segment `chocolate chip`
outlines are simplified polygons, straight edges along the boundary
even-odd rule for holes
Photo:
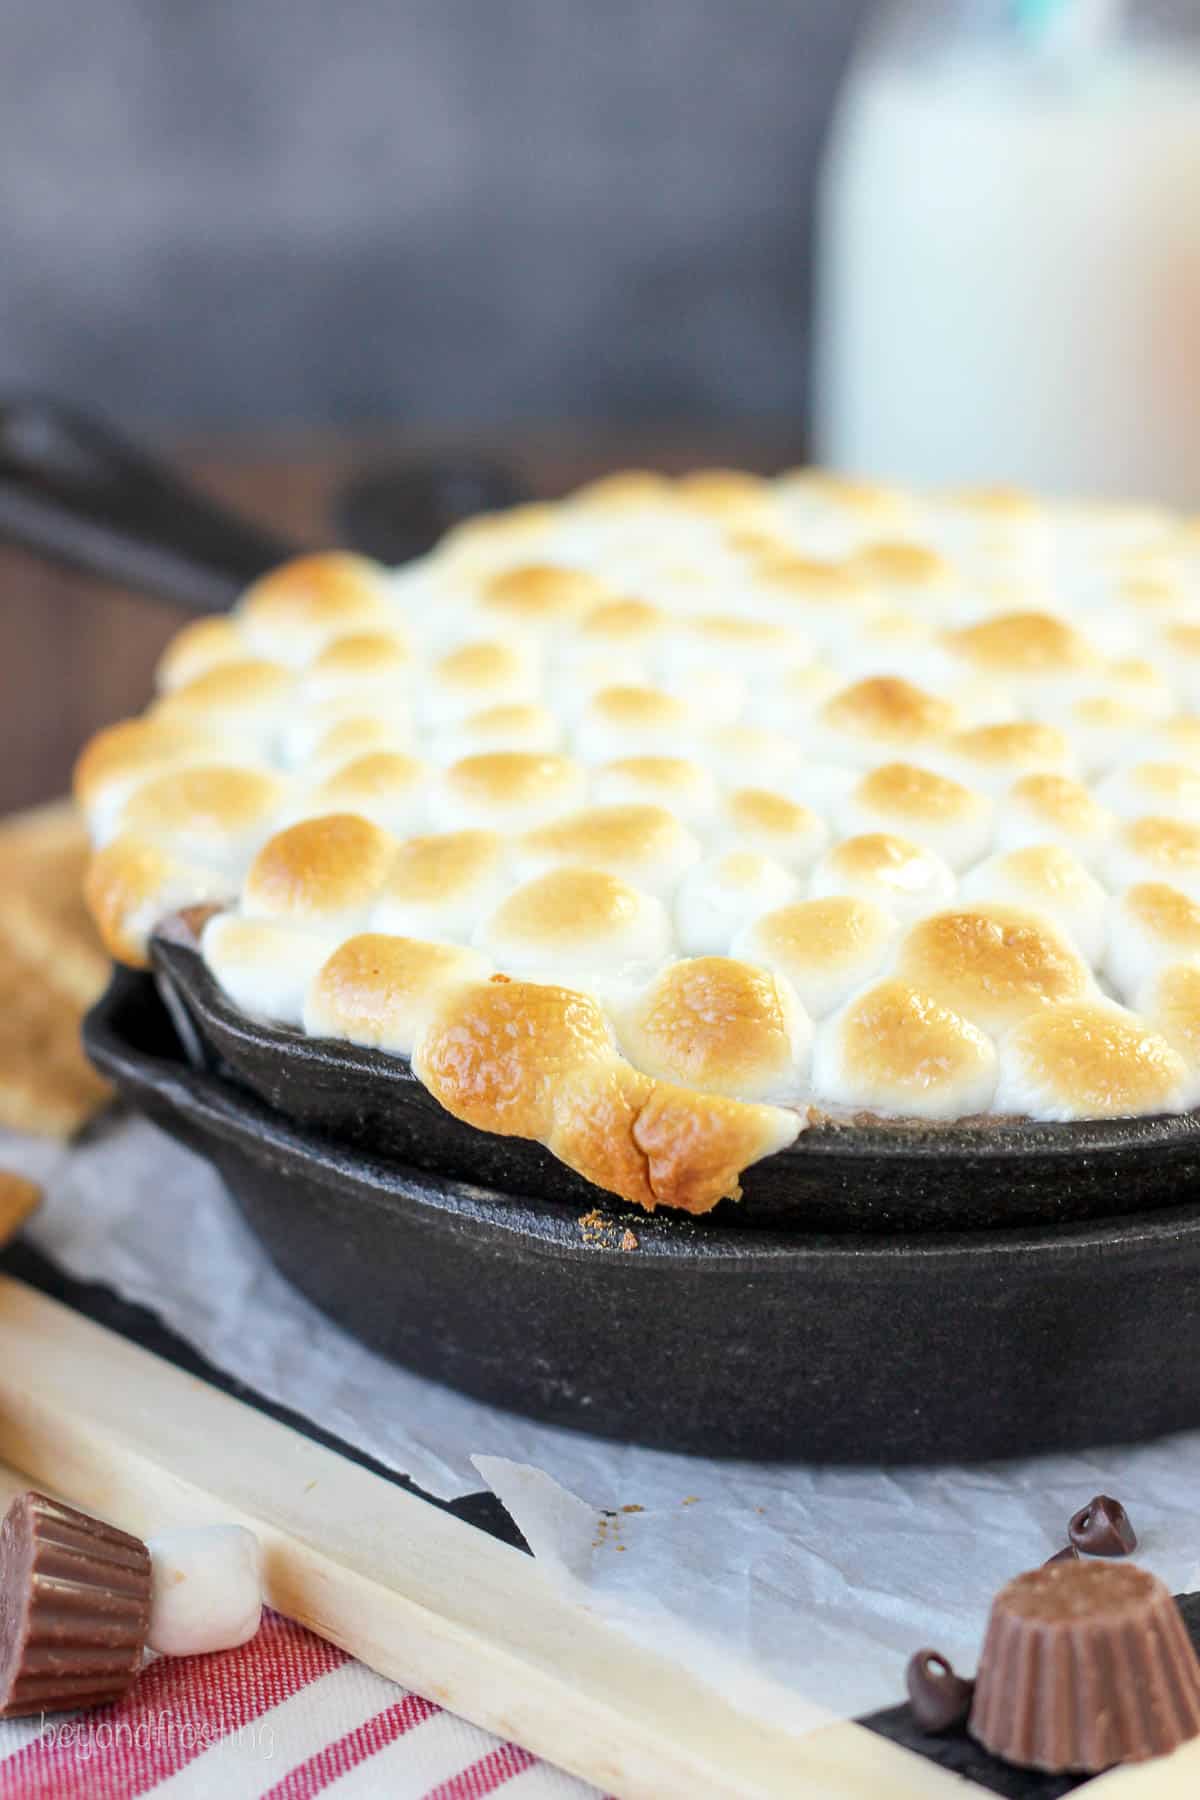
[[[1095,1556],[1117,1557],[1130,1554],[1137,1547],[1137,1537],[1122,1503],[1110,1496],[1098,1495],[1070,1519],[1068,1530],[1072,1544],[1084,1553]]]
[[[1066,1546],[1046,1560],[1045,1566],[1065,1561],[1079,1561],[1080,1553],[1073,1543]]]
[[[970,1708],[975,1683],[957,1676],[948,1660],[935,1651],[923,1648],[910,1659],[906,1673],[906,1683],[913,1720],[922,1731],[932,1734],[942,1733],[966,1721]]]

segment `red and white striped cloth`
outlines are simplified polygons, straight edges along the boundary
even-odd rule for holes
[[[321,1794],[337,1800],[481,1800],[496,1793],[504,1800],[587,1800],[598,1791],[378,1676],[343,1652],[282,1616],[266,1611],[257,1637],[239,1650],[182,1659],[159,1658],[148,1665],[123,1701],[90,1712],[0,1723],[0,1800],[129,1800],[150,1793],[163,1800],[310,1800]]]

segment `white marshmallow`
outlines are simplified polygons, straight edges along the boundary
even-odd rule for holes
[[[258,1631],[263,1600],[261,1547],[253,1533],[238,1525],[216,1525],[208,1527],[171,1529],[147,1540],[151,1559],[151,1607],[147,1643],[164,1655],[185,1656],[231,1649],[247,1642]]]

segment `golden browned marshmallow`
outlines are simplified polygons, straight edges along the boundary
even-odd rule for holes
[[[252,864],[242,890],[242,909],[246,917],[277,920],[301,926],[351,930],[365,923],[369,909],[384,884],[398,847],[393,837],[360,815],[336,813],[305,820],[282,830],[265,843]]]
[[[413,833],[426,821],[428,772],[423,762],[402,752],[375,749],[341,764],[335,771],[316,784],[298,803],[298,817],[310,817],[335,812],[353,812],[399,837]]]
[[[294,693],[295,677],[282,663],[255,657],[218,664],[159,699],[150,717],[203,726],[227,741],[230,737],[255,743],[267,743],[276,737],[286,720],[287,706]]]
[[[808,869],[829,843],[829,830],[823,818],[810,807],[768,788],[746,786],[734,789],[724,802],[719,821],[720,835],[736,846],[770,857],[792,869]]]
[[[752,1104],[653,1081],[620,1063],[587,1082],[579,1081],[561,1098],[548,1148],[593,1182],[635,1200],[652,1212],[661,1204],[696,1215],[710,1211],[720,1200],[741,1198],[740,1174],[752,1164],[789,1146],[805,1123],[797,1110]]]
[[[959,722],[955,705],[895,676],[876,676],[856,683],[827,700],[818,713],[819,734],[818,747],[836,759],[867,767],[898,751],[917,752],[937,744]]]
[[[868,579],[882,587],[922,593],[934,592],[952,587],[957,579],[953,567],[934,548],[907,540],[899,539],[894,541],[883,540],[867,545],[855,555],[854,564]]]
[[[609,591],[600,579],[583,569],[538,563],[521,565],[500,571],[486,582],[480,605],[484,613],[521,628],[535,630],[562,625],[581,617],[607,597]]]
[[[588,762],[606,762],[626,756],[669,754],[679,751],[681,740],[695,727],[692,712],[684,701],[657,688],[628,685],[601,688],[592,698],[579,720],[574,743],[579,757]]]
[[[1094,968],[1102,960],[1107,934],[1108,894],[1073,852],[1062,845],[1039,844],[995,855],[968,871],[961,882],[960,898],[974,902],[1010,904],[1044,914],[1052,920]]]
[[[473,641],[445,653],[429,667],[418,698],[427,721],[435,725],[446,726],[491,705],[534,702],[538,699],[536,670],[526,654],[513,645],[490,641]]]
[[[671,894],[685,870],[700,858],[700,844],[670,811],[650,805],[613,804],[583,808],[524,836],[517,847],[518,860],[524,873],[531,876],[556,867],[572,866],[599,869],[617,876],[650,893]]]
[[[774,972],[723,956],[705,956],[674,962],[617,1019],[620,1045],[635,1067],[658,1078],[703,1092],[753,1100],[783,1102],[798,1100],[806,1085],[812,1025],[790,985]]]
[[[605,601],[591,608],[580,622],[579,639],[589,652],[597,648],[617,650],[635,649],[649,644],[667,626],[668,616],[662,609],[648,602],[632,597]]]
[[[412,1056],[413,1070],[448,1111],[484,1131],[545,1141],[552,1131],[559,1095],[615,1056],[610,1028],[596,1001],[580,992],[549,984],[504,980],[477,983],[451,993],[416,1043]]]
[[[209,760],[221,750],[219,739],[203,719],[166,719],[153,714],[119,721],[93,735],[76,761],[72,784],[75,797],[87,817],[95,840],[106,837],[126,800],[135,787],[154,774],[195,762]]]
[[[833,1107],[918,1119],[946,1120],[987,1111],[996,1083],[996,1051],[990,1037],[942,1001],[904,980],[890,978],[865,989],[820,1027],[814,1049],[814,1090],[822,1102]]]
[[[497,903],[507,882],[503,839],[497,834],[479,829],[412,837],[400,844],[369,921],[376,930],[404,936],[457,940],[469,938],[481,918]]]
[[[772,858],[744,848],[735,848],[697,862],[684,874],[675,897],[674,918],[680,949],[689,956],[726,952],[735,934],[756,915],[798,897],[800,889],[796,874]]]
[[[901,523],[911,509],[911,498],[897,488],[875,481],[806,466],[784,471],[775,481],[776,492],[784,502],[808,503],[817,509],[848,513],[865,521]]]
[[[1105,969],[1116,990],[1131,1004],[1147,980],[1165,965],[1200,959],[1200,901],[1164,881],[1137,882],[1120,894],[1111,912]]]
[[[1087,1003],[1069,1002],[1045,1008],[1025,1018],[1000,1045],[1000,1073],[995,1101],[997,1112],[1048,1120],[1135,1116],[1178,1110],[1190,1103],[1196,1083],[1181,1055],[1142,1018],[1108,1001],[1098,999]]]
[[[1200,768],[1187,762],[1154,760],[1137,762],[1112,771],[1096,788],[1096,799],[1120,818],[1135,819],[1149,814],[1195,822],[1200,820]]]
[[[445,772],[437,813],[441,823],[456,828],[476,828],[512,831],[534,828],[564,814],[581,802],[587,786],[583,768],[564,755],[519,751],[490,751],[461,758]]]
[[[616,513],[660,508],[670,504],[673,494],[673,483],[660,472],[643,469],[625,469],[596,479],[575,490],[568,499],[570,509],[586,509]]]
[[[413,652],[406,639],[396,632],[355,632],[332,639],[309,665],[305,678],[305,694],[319,700],[342,695],[353,695],[368,706],[405,689],[413,667]]]
[[[955,876],[947,863],[927,847],[891,833],[865,833],[842,840],[823,856],[813,872],[811,885],[814,898],[849,896],[876,902],[902,921],[919,917],[950,900],[955,890]]]
[[[85,898],[108,952],[116,959],[135,967],[147,966],[149,937],[163,919],[187,906],[229,900],[234,884],[226,873],[183,858],[161,844],[131,833],[120,834],[92,855],[85,880]]]
[[[1016,780],[996,814],[996,844],[1001,851],[1044,842],[1056,842],[1073,851],[1085,864],[1094,868],[1103,856],[1116,824],[1112,814],[1100,804],[1083,784],[1068,777],[1050,774],[1033,774]]]
[[[386,572],[367,558],[345,552],[322,552],[293,559],[267,574],[245,591],[234,616],[250,642],[266,656],[295,664],[308,662],[330,638],[361,629],[385,628],[392,616]]]
[[[662,663],[673,682],[695,679],[697,670],[706,672],[699,677],[708,708],[708,672],[736,672],[748,678],[765,678],[780,667],[802,666],[811,659],[811,649],[805,636],[793,626],[773,620],[739,614],[705,613],[685,621],[662,653]]]
[[[849,563],[815,559],[796,553],[772,552],[756,560],[754,571],[756,589],[761,596],[789,604],[789,616],[809,623],[819,611],[862,605],[876,599],[877,590],[859,567]]]
[[[133,791],[120,813],[119,829],[166,844],[184,856],[231,872],[240,871],[268,832],[285,794],[284,782],[266,770],[215,762],[186,765],[149,778]]]
[[[338,943],[339,930],[307,930],[270,920],[248,919],[232,911],[219,911],[203,927],[201,946],[206,967],[234,1005],[249,1016],[289,1026],[301,1026],[306,992],[311,980]]]
[[[443,538],[438,548],[438,560],[456,573],[478,575],[511,565],[534,554],[552,532],[558,520],[557,508],[550,503],[533,502],[494,512],[475,515],[454,526]]]
[[[490,968],[484,956],[466,947],[372,932],[355,935],[341,943],[311,976],[303,1009],[304,1028],[312,1036],[337,1038],[405,1057],[411,1056],[415,1043],[437,1009],[454,990],[486,979]]]
[[[1013,611],[997,614],[948,635],[948,647],[979,675],[993,675],[1009,679],[1060,676],[1087,671],[1098,661],[1090,645],[1072,625],[1048,612]]]
[[[507,750],[533,752],[557,752],[563,739],[562,726],[546,707],[529,703],[507,703],[483,708],[445,729],[434,737],[430,747],[434,760],[447,764],[469,755],[489,750]]]
[[[897,929],[896,919],[875,902],[844,895],[793,902],[758,916],[739,932],[733,941],[731,954],[745,961],[770,967],[790,981],[810,1017],[820,1020],[846,1001],[847,997],[879,972]]]
[[[331,719],[323,718],[313,736],[311,748],[303,767],[304,775],[316,777],[333,772],[345,764],[367,754],[386,751],[404,753],[411,747],[412,734],[407,712],[393,707],[388,714],[376,712],[338,714]]]
[[[595,801],[613,803],[649,803],[668,809],[687,823],[706,818],[715,806],[716,790],[712,775],[701,764],[684,758],[660,756],[640,756],[617,759],[596,769],[592,778],[592,791]]]
[[[502,971],[530,979],[558,981],[604,992],[617,984],[644,981],[654,974],[673,951],[671,922],[663,902],[598,869],[559,868],[537,877],[513,890],[479,927],[474,940]]]
[[[1144,982],[1138,995],[1137,1010],[1154,1030],[1165,1038],[1194,1074],[1200,1074],[1200,956],[1192,960],[1164,965]]]
[[[948,774],[979,790],[999,795],[1014,781],[1029,773],[1071,774],[1073,763],[1071,746],[1064,732],[1051,725],[1029,721],[1007,721],[978,726],[951,734],[938,751],[939,766]]]
[[[1175,885],[1200,899],[1200,824],[1149,814],[1120,827],[1112,841],[1106,861],[1106,874],[1110,886],[1118,890],[1135,882],[1161,880]]]
[[[1063,722],[1069,734],[1075,760],[1083,774],[1094,778],[1122,760],[1147,728],[1146,708],[1115,693],[1087,694],[1074,701],[1064,713]]]
[[[769,493],[769,485],[764,478],[742,470],[719,468],[695,470],[679,478],[675,483],[674,494],[676,500],[691,508],[722,517],[763,512]]]
[[[1043,914],[1012,906],[993,904],[948,909],[916,923],[901,941],[895,962],[895,974],[923,992],[932,995],[987,1032],[1006,1031],[1032,1010],[1057,1002],[1075,1002],[1090,996],[1095,985],[1087,963],[1057,926]]]
[[[847,829],[855,833],[888,832],[905,836],[932,848],[954,870],[966,867],[986,853],[992,833],[993,804],[989,797],[950,778],[908,762],[888,762],[877,767],[856,785],[845,807],[844,818]]]
[[[184,626],[171,640],[162,654],[155,672],[155,684],[162,691],[169,691],[186,684],[220,664],[243,659],[248,655],[247,643],[236,623],[227,613],[200,617]]]

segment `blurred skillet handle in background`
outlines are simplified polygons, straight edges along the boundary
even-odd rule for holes
[[[1016,481],[1056,492],[1143,496],[1186,506],[1200,506],[1200,9],[1195,0],[902,0],[878,9],[859,47],[832,129],[823,175],[818,252],[817,452],[836,465],[931,485]]]

